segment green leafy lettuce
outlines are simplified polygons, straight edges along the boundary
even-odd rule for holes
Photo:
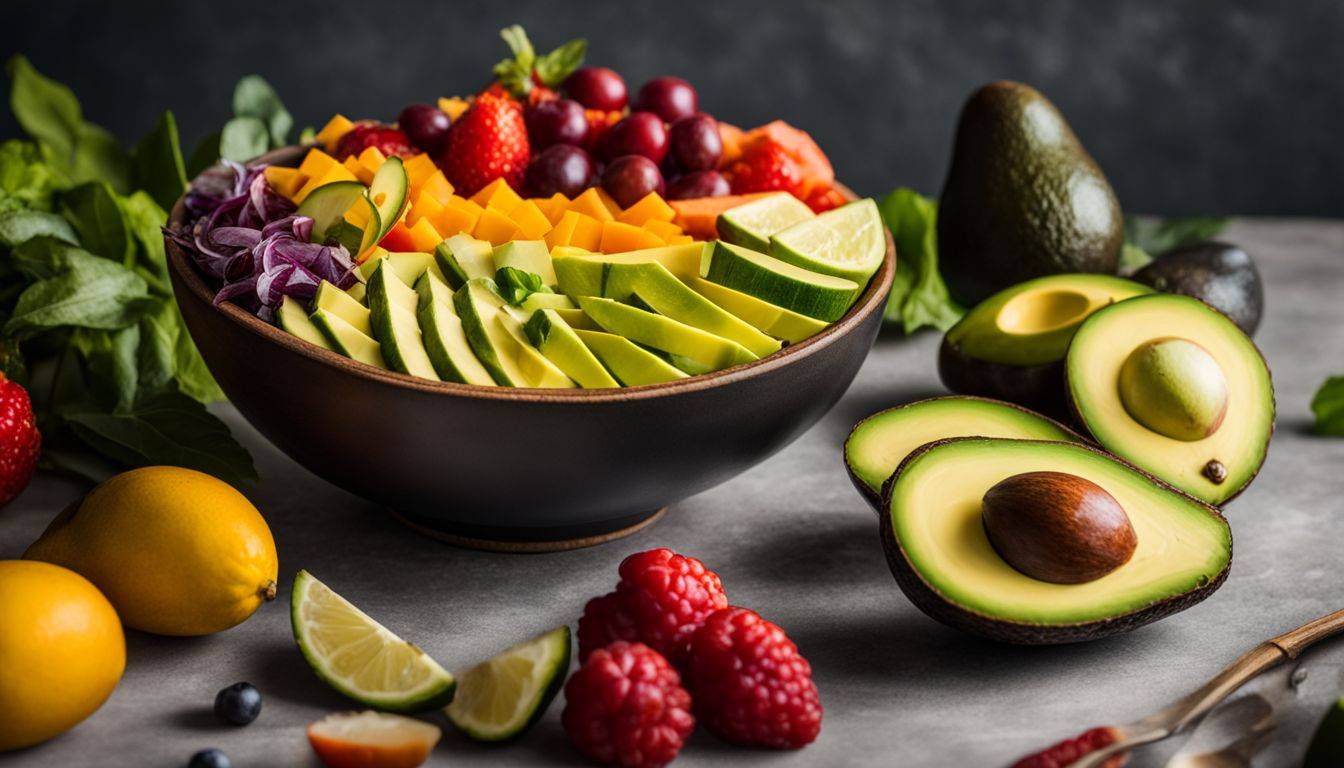
[[[943,332],[957,322],[965,310],[953,302],[939,271],[936,237],[937,202],[908,188],[897,188],[879,202],[879,210],[885,224],[892,232],[897,254],[897,268],[885,314],[886,321],[899,324],[907,334],[927,325]]]
[[[1310,406],[1314,416],[1313,432],[1320,435],[1344,436],[1344,376],[1331,376],[1325,381],[1312,399]]]

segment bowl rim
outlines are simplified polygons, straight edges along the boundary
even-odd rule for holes
[[[239,328],[316,362],[366,380],[425,393],[481,399],[549,403],[567,402],[598,403],[638,400],[707,390],[764,375],[823,350],[885,308],[886,298],[894,278],[897,257],[891,232],[884,227],[887,248],[880,267],[846,314],[820,332],[796,344],[787,344],[780,350],[758,360],[670,382],[615,388],[584,388],[558,389],[473,385],[425,379],[365,364],[312,344],[258,318],[230,301],[216,305],[213,293],[193,261],[176,241],[164,235],[168,265],[174,277],[175,299],[179,285]],[[268,152],[250,162],[290,166],[313,145],[293,145]],[[173,206],[166,228],[178,230],[185,221],[185,193]],[[851,201],[859,199],[849,188],[837,183],[839,190]]]

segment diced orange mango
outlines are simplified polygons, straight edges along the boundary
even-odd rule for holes
[[[435,222],[444,209],[443,204],[423,191],[415,199],[407,215],[407,223],[413,225],[422,218],[428,217]]]
[[[471,197],[472,201],[484,208],[492,208],[506,215],[510,213],[522,202],[522,198],[513,190],[503,178],[498,178],[488,184]]]
[[[328,122],[315,136],[315,140],[326,148],[327,152],[334,153],[338,142],[346,133],[354,127],[354,123],[340,114],[335,114]]]
[[[304,175],[310,179],[322,176],[328,170],[334,166],[338,166],[339,162],[322,150],[315,148],[310,150],[301,163],[298,170]]]
[[[344,214],[344,220],[363,230],[368,225],[370,208],[367,204],[361,200],[357,200]]]
[[[269,185],[279,194],[290,199],[307,181],[307,177],[296,168],[291,168],[276,166],[267,166],[263,172]]]
[[[667,245],[673,245],[688,244],[694,242],[694,238],[692,236],[683,234],[668,238],[666,241]]]
[[[667,221],[655,219],[649,219],[642,224],[642,227],[653,234],[666,241],[670,238],[684,234],[681,229],[676,225]]]
[[[657,192],[651,192],[616,217],[618,221],[636,226],[643,226],[648,220],[656,220],[670,223],[675,217],[675,212]]]
[[[596,187],[596,193],[613,217],[617,217],[621,212],[621,207],[610,194],[600,187]]]
[[[600,250],[605,253],[617,253],[661,246],[665,244],[662,239],[639,227],[615,221],[610,221],[603,224],[602,233],[599,246]]]
[[[417,250],[415,240],[409,227],[399,220],[383,238],[378,245],[389,251],[402,252]]]
[[[370,184],[373,176],[374,172],[366,167],[354,156],[350,156],[343,161],[342,165],[349,171],[362,183],[366,185]]]
[[[386,156],[376,147],[371,146],[364,149],[359,156],[359,163],[372,173],[376,173],[377,171],[386,160]]]
[[[478,219],[485,209],[468,198],[455,195],[450,198],[444,207],[457,208],[467,212]]]
[[[437,104],[441,111],[448,115],[451,121],[456,121],[470,106],[470,102],[465,99],[457,97],[439,97]]]
[[[450,205],[446,205],[435,221],[436,226],[441,235],[446,238],[459,233],[465,232],[469,233],[474,230],[481,214],[466,208]]]
[[[421,218],[408,228],[414,246],[413,250],[423,252],[433,252],[443,238],[429,218]]]
[[[742,129],[734,125],[718,120],[718,128],[723,148],[718,167],[725,167],[739,159],[742,154],[742,144],[744,133]]]
[[[552,249],[569,245],[581,214],[573,211],[566,211],[546,235],[545,240],[548,246]]]
[[[453,195],[454,188],[442,173],[437,169],[418,185],[411,185],[412,194],[417,197],[422,194],[427,194],[442,204],[446,204]]]
[[[549,220],[533,200],[524,200],[509,215],[518,226],[523,239],[532,240],[542,239],[552,226]]]
[[[602,200],[598,188],[593,187],[586,190],[569,203],[568,209],[590,217],[602,222],[614,220],[614,216]]]
[[[515,222],[496,208],[485,208],[476,225],[473,234],[476,238],[485,240],[497,246],[516,238],[519,233],[519,228]]]
[[[301,202],[316,188],[335,181],[350,180],[356,180],[355,176],[350,171],[340,164],[334,164],[320,176],[310,178],[298,191],[293,197],[293,201],[297,204]]]
[[[603,221],[584,214],[579,214],[570,240],[569,245],[575,247],[594,252],[598,251],[601,243],[603,232]]]
[[[432,158],[426,153],[420,153],[407,158],[403,158],[403,166],[406,173],[410,187],[418,191],[419,187],[432,175],[438,170]]]

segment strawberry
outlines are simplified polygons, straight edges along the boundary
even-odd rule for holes
[[[450,126],[438,164],[459,195],[470,196],[495,179],[502,177],[515,189],[521,189],[524,174],[530,159],[530,147],[521,104],[496,84],[479,94],[469,109]]]
[[[415,153],[407,136],[403,131],[384,124],[373,122],[361,122],[344,134],[338,142],[335,151],[336,159],[343,160],[351,156],[357,156],[369,147],[377,147],[385,157],[395,156],[407,157]]]
[[[34,473],[41,447],[41,436],[36,426],[30,399],[22,386],[8,379],[0,372],[0,507],[15,499],[28,484]]]
[[[803,179],[800,167],[783,146],[773,141],[767,140],[755,143],[745,149],[741,158],[729,167],[726,174],[729,178],[732,194],[743,194],[772,191],[787,191],[800,196]]]

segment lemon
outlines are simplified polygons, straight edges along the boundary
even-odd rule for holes
[[[127,472],[107,480],[58,516],[25,554],[26,558],[65,566],[88,578],[106,595],[127,627],[164,635],[204,635],[228,629],[249,617],[262,603],[275,597],[278,564],[274,540],[262,515],[241,493],[217,478],[195,471],[172,467],[148,467]]]
[[[502,652],[462,674],[456,696],[444,713],[455,726],[473,739],[492,742],[508,740],[521,734],[539,719],[562,686],[570,664],[571,644],[569,627],[562,626]]]
[[[111,694],[125,668],[125,644],[121,622],[112,606],[91,582],[70,570],[46,563],[12,560],[0,561],[0,752],[28,747],[57,736],[93,714]]]

